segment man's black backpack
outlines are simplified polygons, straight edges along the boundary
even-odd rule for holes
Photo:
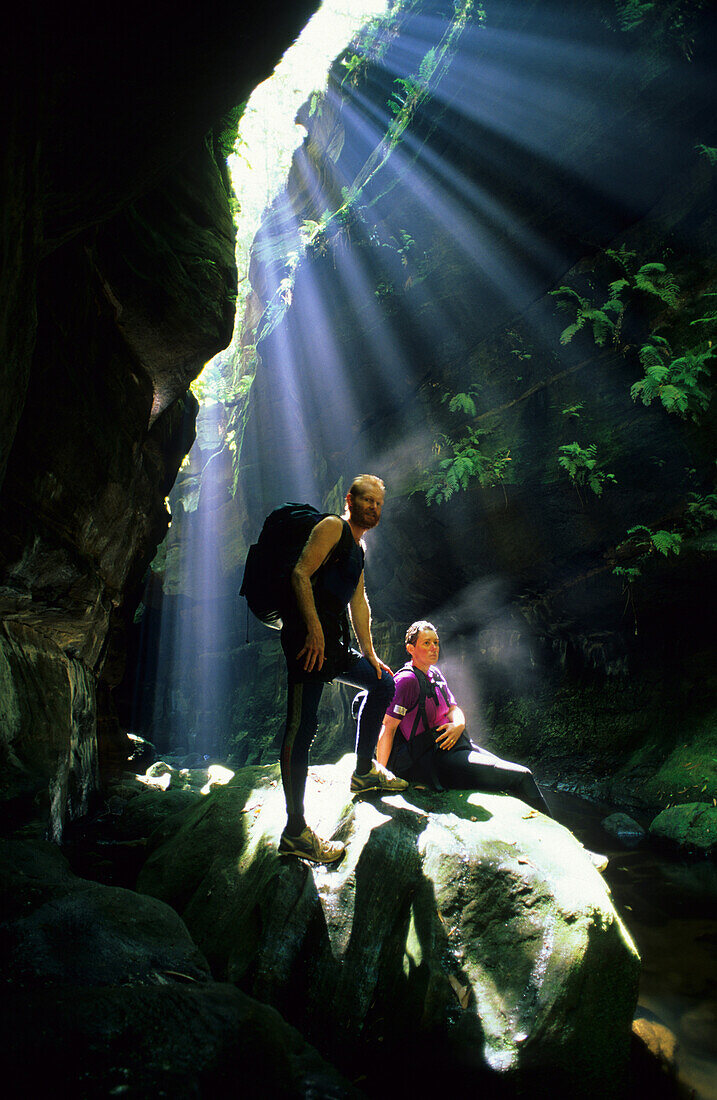
[[[248,552],[240,594],[245,597],[250,610],[264,624],[275,629],[282,628],[282,610],[291,605],[293,598],[290,580],[291,573],[313,529],[325,515],[309,504],[288,502],[275,509],[267,516],[257,542],[251,545]],[[350,551],[353,539],[345,523],[343,533],[329,560],[334,562]]]

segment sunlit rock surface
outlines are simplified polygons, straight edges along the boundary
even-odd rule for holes
[[[206,962],[175,911],[160,901],[74,876],[56,846],[41,842],[3,840],[0,844],[0,945],[4,991],[3,1036],[0,1070],[7,1095],[28,1095],[38,1088],[50,1092],[60,1086],[64,1095],[99,1096],[236,1096],[239,1085],[260,1095],[295,1097],[348,1097],[355,1093],[276,1012],[229,985],[212,982]]]
[[[389,1063],[409,1084],[481,1082],[488,1088],[550,1087],[560,1095],[607,1096],[625,1068],[639,966],[636,952],[612,905],[604,883],[571,833],[509,796],[449,792],[434,796],[411,789],[407,795],[352,802],[348,790],[353,758],[348,755],[337,766],[312,768],[307,795],[307,818],[320,834],[346,840],[347,858],[335,869],[312,869],[299,861],[279,859],[276,850],[285,815],[277,767],[242,769],[228,785],[214,791],[202,805],[168,821],[151,838],[152,853],[140,874],[138,888],[177,907],[217,978],[229,980],[275,1006],[330,1058],[353,1068],[372,1060],[377,1073]]]

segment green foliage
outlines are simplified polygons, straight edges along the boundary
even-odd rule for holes
[[[592,329],[594,341],[599,347],[615,337],[616,326],[615,321],[608,316],[608,311],[620,312],[622,304],[618,298],[613,297],[604,303],[603,308],[598,308],[589,300],[580,296],[570,287],[562,286],[549,293],[558,299],[558,309],[565,310],[575,309],[576,313],[575,321],[561,332],[560,341],[562,345],[568,344],[583,327],[588,326]]]
[[[701,156],[705,156],[708,160],[711,166],[713,167],[717,166],[717,147],[710,147],[703,144],[699,144],[695,147]]]
[[[641,266],[634,276],[634,284],[635,288],[658,298],[672,308],[676,308],[679,292],[679,287],[675,278],[667,269],[664,264],[652,262]]]
[[[638,291],[657,298],[672,309],[678,305],[679,284],[664,264],[650,261],[636,269],[636,254],[623,248],[617,250],[607,248],[605,256],[622,269],[622,276],[608,284],[608,298],[599,306],[593,301],[580,295],[571,287],[561,286],[549,293],[558,299],[557,307],[562,310],[575,311],[575,321],[561,332],[560,343],[566,345],[582,328],[589,327],[592,331],[595,344],[602,348],[609,342],[618,345],[622,318],[630,302],[624,300],[625,296],[633,297]]]
[[[685,516],[685,524],[691,532],[696,533],[717,524],[717,492],[703,494],[692,492],[687,495],[687,504]]]
[[[711,394],[703,384],[710,371],[710,364],[716,352],[709,343],[703,350],[691,349],[675,359],[667,338],[652,334],[649,341],[640,349],[639,358],[645,372],[644,377],[632,385],[630,392],[634,401],[641,400],[647,407],[657,398],[667,411],[696,421],[709,405]]]
[[[361,68],[365,63],[365,58],[357,53],[352,53],[341,59],[341,64],[346,70],[341,82],[342,87],[347,78],[352,85],[358,83],[358,76]]]
[[[563,416],[579,419],[582,411],[584,407],[584,403],[577,403],[577,404],[565,407],[561,410]]]
[[[411,107],[417,100],[423,89],[423,85],[418,82],[415,78],[409,77],[407,78],[395,78],[393,83],[399,87],[394,90],[387,104],[390,111],[396,116],[406,109]]]
[[[225,160],[234,153],[238,140],[238,127],[246,106],[246,100],[226,113],[222,118],[216,131],[216,143],[221,154]]]
[[[476,413],[476,406],[473,397],[467,393],[457,393],[449,400],[448,408],[451,413],[462,412],[471,417],[475,417]]]
[[[692,60],[695,40],[700,33],[704,33],[704,25],[701,21],[701,13],[708,10],[715,0],[647,0],[615,0],[616,29],[628,33],[639,32],[640,40],[650,40],[654,48],[677,48],[688,60]]]
[[[615,476],[611,473],[601,470],[598,466],[597,445],[592,443],[583,448],[576,442],[559,446],[558,464],[566,473],[580,495],[580,487],[588,487],[596,496],[601,496],[606,483],[616,483]]]
[[[491,454],[481,448],[480,439],[493,433],[488,429],[474,429],[457,442],[446,441],[450,454],[438,463],[439,471],[433,474],[425,491],[427,504],[439,504],[444,503],[459,490],[466,490],[474,479],[483,488],[491,487],[503,482],[511,459],[510,450],[504,449]]]
[[[643,567],[655,553],[666,557],[679,555],[683,539],[679,532],[662,529],[654,530],[646,525],[640,524],[632,527],[627,531],[627,538],[616,547],[616,554],[630,560],[630,565],[616,565],[613,569],[613,574],[625,580],[629,585],[642,576]]]
[[[632,30],[641,24],[645,19],[655,8],[655,4],[654,0],[617,0],[616,5],[619,24],[622,29],[628,31]]]

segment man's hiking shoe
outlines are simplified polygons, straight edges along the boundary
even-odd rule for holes
[[[607,856],[587,849],[584,849],[593,866],[600,872],[604,871],[608,867],[609,860]]]
[[[336,862],[344,856],[345,846],[342,842],[321,840],[307,825],[298,836],[291,836],[284,832],[280,839],[278,850],[279,855],[292,855],[315,863],[328,864]]]
[[[372,791],[396,792],[406,790],[409,785],[407,781],[397,777],[380,765],[374,763],[370,771],[362,775],[356,773],[352,775],[350,787],[352,793],[362,793]]]

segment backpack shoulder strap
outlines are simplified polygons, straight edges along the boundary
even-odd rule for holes
[[[423,733],[428,727],[428,722],[426,712],[425,702],[429,691],[429,685],[427,676],[411,664],[406,666],[412,671],[415,676],[419,686],[419,698],[416,707],[416,714],[411,731],[409,741],[414,738],[418,730],[418,725],[421,720],[423,724]]]

